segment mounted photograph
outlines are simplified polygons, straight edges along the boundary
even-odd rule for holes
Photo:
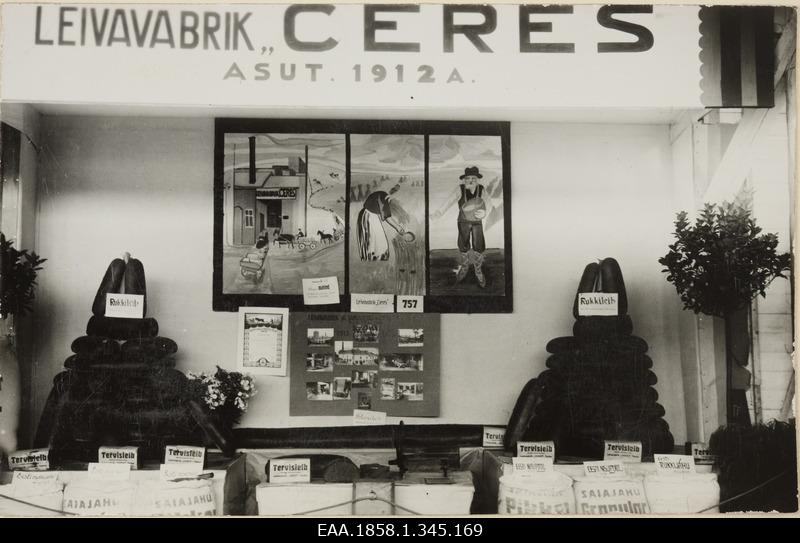
[[[367,323],[365,324],[357,324],[353,325],[353,341],[359,343],[377,343],[379,340],[379,325],[372,323]]]
[[[397,382],[397,391],[398,399],[410,401],[423,401],[423,383],[419,382]]]
[[[326,400],[332,400],[331,386],[331,382],[307,382],[305,386],[306,390],[307,399],[315,401]]]
[[[332,371],[335,358],[333,354],[326,354],[308,353],[306,356],[306,371],[312,372],[327,371]]]
[[[419,328],[413,329],[402,329],[398,329],[398,347],[424,347],[424,330]]]
[[[380,400],[397,400],[396,389],[396,382],[397,382],[395,378],[380,378]]]
[[[333,400],[347,400],[351,399],[351,392],[352,384],[350,378],[340,377],[335,377],[333,383]]]
[[[334,328],[309,328],[307,331],[307,343],[309,347],[330,347],[334,346]]]
[[[384,371],[423,371],[423,354],[391,353],[393,354],[383,354],[378,357],[379,368]]]
[[[368,387],[377,386],[377,382],[376,378],[378,373],[377,370],[368,370],[364,371],[354,371],[352,374],[352,387]]]

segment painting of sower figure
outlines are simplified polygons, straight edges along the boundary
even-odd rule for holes
[[[502,150],[500,136],[431,135],[429,139],[430,279],[430,295],[502,296],[505,292],[505,253]]]
[[[367,135],[353,134],[351,138],[351,149],[349,286],[352,293],[377,293],[407,295],[425,295],[425,195],[424,176],[425,168],[424,137],[420,135],[381,134]]]

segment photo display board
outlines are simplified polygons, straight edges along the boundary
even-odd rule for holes
[[[509,122],[378,121],[216,119],[213,310],[236,311],[241,305],[287,307],[294,311],[349,311],[355,299],[376,295],[419,297],[424,313],[492,313],[512,311]],[[307,305],[303,281],[324,280],[338,289],[337,303]]]
[[[290,416],[352,415],[355,409],[379,411],[391,416],[439,416],[439,392],[440,316],[433,314],[322,313],[291,313],[290,374]]]

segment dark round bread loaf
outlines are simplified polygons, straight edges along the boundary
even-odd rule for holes
[[[106,294],[111,293],[120,293],[126,266],[125,261],[121,259],[114,259],[109,265],[99,286],[92,306],[92,313],[96,316],[105,316]]]

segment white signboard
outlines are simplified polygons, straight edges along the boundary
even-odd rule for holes
[[[396,299],[396,311],[399,313],[424,313],[424,296],[406,295],[398,295]]]
[[[48,470],[50,467],[50,449],[33,449],[29,450],[19,450],[8,455],[8,465],[11,470]]]
[[[192,446],[165,446],[165,453],[164,464],[199,464],[202,470],[205,458],[205,448]]]
[[[588,461],[583,463],[584,468],[584,472],[587,477],[617,477],[625,474],[625,469],[624,464],[618,460],[611,461],[605,460],[603,461]]]
[[[53,471],[42,471],[38,472],[20,471],[14,471],[11,483],[18,486],[55,484],[59,481],[59,472]]]
[[[692,442],[691,445],[691,453],[694,460],[696,464],[713,464],[715,460],[715,456],[711,454],[711,453],[708,447],[705,443],[696,443]]]
[[[367,410],[355,409],[353,412],[353,425],[385,425],[387,416],[386,412],[383,412]]]
[[[89,463],[87,468],[89,480],[100,481],[126,481],[130,479],[131,464],[118,463]]]
[[[162,464],[160,467],[160,480],[165,481],[174,481],[188,479],[195,479],[202,473],[203,469],[202,465],[195,463],[172,463],[168,464]]]
[[[340,303],[338,283],[336,276],[326,277],[306,279],[302,279],[303,287],[304,305],[315,305],[336,304]]]
[[[273,484],[284,483],[309,483],[311,478],[310,476],[311,470],[310,464],[311,460],[308,458],[297,458],[295,459],[271,459],[269,462],[269,483]]]
[[[618,293],[613,293],[591,292],[589,293],[578,293],[578,312],[579,316],[618,316]]]
[[[605,441],[604,446],[604,460],[620,460],[624,462],[641,462],[642,454],[642,446],[641,442],[627,442]]]
[[[507,108],[540,107],[650,107],[701,108],[698,6],[441,5],[274,4],[270,5],[45,4],[6,4],[2,6],[3,33],[2,96],[7,100],[74,102],[223,106],[374,108],[433,107],[457,110],[491,104]]]
[[[389,313],[394,313],[394,296],[390,294],[363,294],[351,293],[351,312]]]
[[[483,436],[483,447],[492,448],[502,448],[506,430],[505,428],[495,427],[484,427]]]
[[[144,315],[144,295],[106,293],[106,300],[105,316],[117,318],[136,318],[141,319]]]
[[[692,474],[696,472],[694,458],[690,455],[662,454],[654,454],[654,462],[658,473]]]
[[[555,456],[555,445],[553,441],[529,442],[523,442],[521,441],[517,443],[517,457],[529,457],[548,458],[553,459]]]
[[[551,458],[512,457],[513,473],[522,476],[535,476],[553,472],[553,462]]]
[[[129,464],[132,469],[136,469],[138,464],[138,447],[132,446],[126,446],[122,447],[100,447],[98,450],[98,463],[116,463]]]

